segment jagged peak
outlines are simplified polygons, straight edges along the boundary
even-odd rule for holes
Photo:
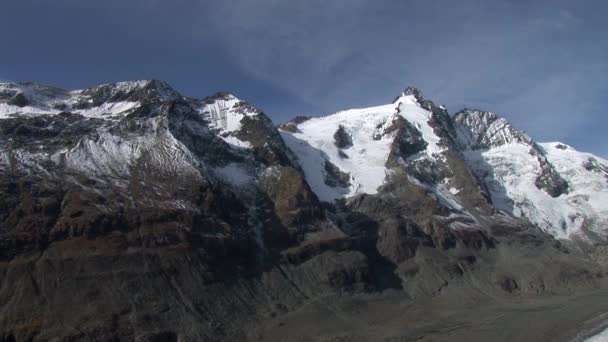
[[[420,90],[417,87],[413,86],[409,86],[405,88],[402,93],[402,96],[412,95],[417,96],[422,96],[422,94]]]
[[[226,101],[235,100],[237,101],[241,101],[237,96],[230,92],[224,91],[220,91],[205,97],[201,99],[202,102],[208,104],[213,103],[219,100]]]
[[[396,97],[393,101],[393,103],[397,103],[401,98],[408,96],[413,96],[419,101],[421,101],[425,99],[422,95],[422,93],[417,87],[413,86],[407,86],[401,93],[400,95]]]
[[[493,121],[502,118],[498,114],[494,112],[471,108],[465,108],[453,114],[454,120],[464,120],[468,117],[473,117],[489,121]]]
[[[454,122],[458,128],[458,134],[460,142],[466,147],[472,149],[489,148],[515,142],[534,145],[534,141],[522,130],[516,128],[507,120],[496,113],[482,110],[466,108],[454,114],[453,118]]]
[[[125,81],[105,84],[84,89],[72,91],[73,93],[98,97],[97,101],[107,101],[112,102],[119,97],[121,99],[135,96],[139,100],[152,99],[169,100],[183,97],[178,92],[166,82],[152,79],[154,80],[141,80]]]

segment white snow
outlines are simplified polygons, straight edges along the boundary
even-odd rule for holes
[[[298,125],[298,133],[281,132],[283,138],[288,147],[295,153],[304,172],[308,183],[321,200],[330,201],[362,193],[375,194],[380,186],[384,184],[388,170],[385,166],[395,134],[385,135],[380,140],[374,140],[373,137],[389,126],[395,116],[400,115],[413,124],[422,134],[425,140],[429,143],[424,156],[433,158],[444,149],[438,145],[439,139],[428,123],[431,113],[420,107],[412,95],[400,97],[396,103],[368,108],[346,110],[324,117],[312,118]],[[334,188],[325,184],[325,160],[329,160],[343,172],[349,173],[351,185],[347,188]],[[340,149],[334,145],[334,134],[341,125],[351,137],[353,145],[341,151],[349,157],[345,158],[339,155]]]
[[[57,114],[63,111],[67,111],[85,116],[85,117],[107,119],[117,119],[127,114],[132,110],[140,106],[139,102],[128,101],[120,102],[106,102],[101,105],[85,109],[76,109],[74,108],[77,103],[87,102],[91,103],[92,101],[87,95],[83,94],[83,90],[77,90],[69,91],[37,84],[0,84],[0,89],[11,90],[24,95],[27,99],[29,104],[23,107],[16,106],[5,103],[0,103],[0,119],[4,119],[16,115],[52,115]],[[132,82],[121,82],[114,84],[113,93],[123,91],[127,92],[139,87],[143,87],[151,81],[134,81]],[[163,89],[158,90],[162,95]]]
[[[241,148],[243,148],[247,149],[252,147],[251,143],[247,141],[243,141],[231,135],[222,136],[220,135],[221,138],[230,145]]]
[[[428,144],[425,153],[428,157],[435,158],[437,156],[446,149],[439,145],[440,139],[435,133],[432,127],[428,123],[431,118],[432,113],[426,110],[419,105],[416,99],[413,95],[409,95],[405,96],[401,96],[396,102],[399,109],[399,114],[416,127],[422,134],[423,138]]]
[[[332,201],[341,197],[348,197],[360,193],[376,193],[378,187],[383,184],[386,174],[385,164],[389,154],[392,137],[386,136],[379,140],[374,140],[373,136],[378,125],[382,125],[395,110],[394,104],[376,107],[343,111],[326,117],[310,119],[298,125],[299,133],[282,132],[283,139],[289,148],[296,154],[303,169],[307,180],[312,189],[322,201]],[[338,167],[341,171],[349,173],[351,177],[351,185],[348,189],[334,188],[324,184],[325,172],[324,167],[326,159]],[[333,136],[341,124],[350,136],[354,145],[342,151],[349,157],[343,159],[339,154],[339,149],[335,146]]]
[[[221,179],[235,186],[243,186],[254,183],[254,178],[250,172],[242,165],[237,163],[231,163],[225,166],[215,169],[216,175]]]
[[[251,144],[246,141],[242,141],[233,135],[241,129],[241,120],[246,116],[254,116],[259,113],[252,111],[242,113],[240,110],[236,110],[235,106],[242,101],[232,95],[227,95],[225,99],[217,99],[212,103],[204,105],[195,109],[209,121],[211,128],[217,130],[220,137],[229,144],[241,148],[250,148]]]
[[[608,184],[604,175],[586,170],[582,165],[591,155],[578,152],[572,149],[562,150],[555,148],[556,143],[540,144],[547,152],[548,161],[555,166],[557,171],[569,184],[570,192],[555,198],[536,187],[535,181],[542,170],[537,158],[530,154],[531,146],[523,143],[509,143],[486,150],[468,151],[463,153],[478,175],[484,175],[496,208],[520,217],[525,217],[546,231],[559,238],[568,238],[581,232],[582,228],[591,224],[597,228],[606,227],[604,218],[604,224],[598,224],[602,217],[608,217]]]
[[[126,114],[131,110],[140,106],[140,102],[111,102],[105,103],[100,106],[86,109],[71,109],[70,107],[66,107],[65,111],[69,111],[89,118],[116,119],[116,118]],[[77,102],[77,98],[72,98],[66,101],[54,101],[45,105],[29,106],[20,107],[4,103],[0,103],[0,119],[5,119],[15,115],[19,116],[30,115],[54,115],[59,113],[62,111],[51,107],[52,105],[65,104],[72,104]]]
[[[132,168],[137,164],[137,168],[153,168],[174,175],[185,177],[200,177],[200,173],[197,167],[202,167],[188,149],[169,132],[164,130],[157,133],[152,133],[133,137],[126,139],[112,134],[104,128],[99,128],[99,139],[82,139],[73,149],[66,151],[61,151],[50,158],[56,161],[63,160],[68,167],[86,172],[93,175],[115,177],[124,177],[130,174]]]
[[[111,102],[105,103],[100,106],[87,109],[77,110],[73,110],[72,112],[91,118],[100,118],[104,119],[109,118],[115,116],[119,116],[131,110],[140,106],[140,102],[123,101],[125,102]]]
[[[210,104],[206,104],[198,110],[204,114],[206,119],[210,121],[210,126],[213,128],[219,128],[226,132],[233,132],[239,130],[241,126],[240,122],[243,117],[243,115],[239,113],[235,113],[232,109],[239,101],[238,99],[230,95],[227,100],[219,99]]]
[[[6,103],[0,103],[0,119],[5,119],[10,117],[13,115],[27,115],[50,114],[56,114],[60,111],[47,108],[42,108],[30,106],[21,107],[10,105]]]
[[[457,195],[460,191],[460,190],[454,187],[450,187],[447,191],[453,195]]]
[[[600,171],[593,171],[587,170],[583,165],[591,159],[593,159],[608,171],[608,161],[590,154],[577,151],[571,147],[564,149],[557,148],[557,146],[566,146],[565,144],[557,143],[540,143],[541,147],[546,151],[548,160],[560,174],[570,184],[570,191],[565,198],[567,204],[581,213],[585,213],[588,223],[592,223],[598,228],[608,229],[608,174]]]

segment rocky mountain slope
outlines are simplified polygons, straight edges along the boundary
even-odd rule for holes
[[[570,296],[603,289],[608,212],[608,162],[560,143],[537,143],[494,113],[466,109],[453,115],[423,97],[416,88],[408,88],[389,105],[349,110],[318,118],[299,117],[276,128],[266,114],[227,92],[203,98],[187,98],[161,81],[135,81],[70,91],[33,83],[0,83],[0,341],[88,340],[189,341],[268,340],[326,340],[333,337],[349,340],[348,329],[315,332],[316,336],[290,336],[276,327],[277,319],[293,317],[297,325],[320,327],[319,322],[298,316],[308,306],[322,302],[324,310],[332,306],[336,322],[356,318],[352,311],[335,308],[345,300],[370,305],[389,296],[391,305],[447,302],[447,310],[463,306],[461,301],[501,302],[551,296]],[[406,325],[377,335],[372,327],[366,340],[389,340],[411,335]],[[581,321],[601,309],[599,304],[576,309]],[[428,339],[443,329],[428,325]],[[384,314],[395,308],[386,303]]]

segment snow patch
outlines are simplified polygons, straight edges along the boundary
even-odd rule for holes
[[[221,179],[235,186],[242,186],[254,183],[254,177],[248,171],[244,166],[237,163],[231,163],[223,167],[215,168],[216,175]]]
[[[77,110],[73,110],[72,112],[86,117],[93,118],[100,118],[104,119],[119,116],[123,114],[140,106],[140,102],[123,101],[125,102],[111,102],[105,103],[100,106],[87,109]]]
[[[4,119],[9,118],[13,116],[28,115],[53,114],[59,113],[60,111],[47,108],[43,108],[31,106],[20,107],[12,105],[5,103],[0,103],[0,119]]]

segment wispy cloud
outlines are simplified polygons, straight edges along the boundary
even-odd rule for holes
[[[457,5],[451,1],[424,2],[420,1],[318,1],[296,2],[271,0],[257,1],[234,0],[219,4],[210,12],[214,14],[205,23],[205,40],[214,35],[221,40],[222,47],[245,72],[327,110],[334,110],[350,105],[366,105],[388,100],[401,88],[408,84],[416,84],[431,97],[455,110],[465,106],[479,106],[502,112],[523,128],[542,139],[571,138],[574,130],[596,119],[597,102],[606,86],[604,61],[608,47],[593,40],[592,30],[600,30],[601,21],[582,21],[586,8],[579,8],[566,1],[542,1],[533,3],[514,1],[460,1]]]
[[[149,0],[89,2],[62,0],[49,5],[39,0],[37,6],[48,6],[34,12],[46,15],[28,19],[44,23],[49,32],[20,30],[11,47],[38,39],[36,49],[45,49],[45,66],[53,63],[55,74],[46,71],[46,82],[70,72],[77,81],[81,77],[104,81],[128,77],[167,77],[182,90],[199,95],[206,89],[238,90],[242,96],[259,99],[263,89],[272,91],[256,103],[280,121],[303,112],[327,113],[347,107],[373,105],[391,100],[400,89],[411,84],[417,85],[429,97],[455,111],[465,106],[482,108],[499,112],[540,140],[563,139],[583,149],[598,151],[608,145],[601,130],[608,122],[603,113],[607,100],[608,43],[604,36],[608,26],[603,15],[608,5],[598,0],[541,0],[537,1],[503,0],[426,1],[422,0],[254,0],[177,0],[172,2]],[[36,61],[30,44],[23,44],[23,59],[0,56],[0,73],[22,77],[15,66],[31,68]],[[31,13],[25,7],[0,12],[0,27],[10,28],[13,15],[3,17],[1,13]],[[72,28],[79,24],[90,29],[81,34]],[[99,39],[112,43],[100,47]],[[72,20],[54,20],[63,15]],[[84,42],[76,47],[71,41]],[[64,62],[63,70],[55,67]]]

